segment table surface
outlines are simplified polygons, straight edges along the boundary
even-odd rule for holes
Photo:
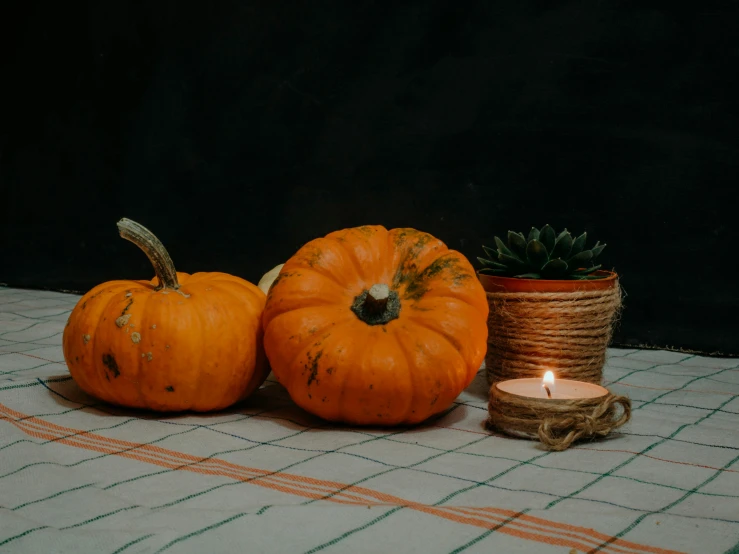
[[[46,553],[265,552],[305,553],[468,552],[739,553],[739,359],[719,359],[665,351],[610,349],[604,380],[612,391],[632,398],[633,420],[615,436],[558,453],[545,452],[535,442],[491,434],[481,427],[486,415],[487,389],[482,372],[444,416],[415,428],[380,429],[350,428],[328,424],[296,408],[283,388],[271,379],[247,403],[214,415],[160,415],[130,411],[102,404],[79,390],[65,368],[61,346],[62,329],[78,295],[0,287],[0,552]]]

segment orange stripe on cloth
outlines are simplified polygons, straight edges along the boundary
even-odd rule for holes
[[[666,459],[649,455],[634,451],[619,449],[611,449],[591,448],[579,446],[577,450],[588,450],[598,452],[617,452],[638,455],[658,461],[674,464],[683,465],[711,470],[721,472],[739,473],[739,470],[736,470],[686,462]]]
[[[585,527],[573,526],[494,507],[461,507],[425,505],[367,488],[298,475],[273,472],[239,465],[218,458],[203,458],[157,446],[114,439],[77,429],[60,426],[33,416],[28,416],[0,404],[0,417],[30,436],[88,450],[135,460],[171,469],[229,478],[305,498],[352,505],[387,505],[400,506],[462,524],[476,526],[523,539],[587,552],[604,543],[602,552],[620,554],[682,554],[677,551],[662,549],[618,539]]]

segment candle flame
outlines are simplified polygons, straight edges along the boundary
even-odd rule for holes
[[[548,385],[553,385],[554,383],[554,375],[552,371],[546,371],[544,376],[543,379],[543,384]]]

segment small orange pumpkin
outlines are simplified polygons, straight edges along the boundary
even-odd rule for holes
[[[269,371],[262,343],[261,315],[267,296],[254,285],[238,277],[223,273],[196,273],[191,275],[177,272],[165,248],[152,233],[137,223],[124,218],[117,223],[121,236],[139,246],[147,255],[154,266],[156,277],[151,281],[118,280],[98,285],[82,297],[71,313],[63,335],[63,352],[71,375],[80,388],[89,394],[112,404],[165,412],[190,410],[200,412],[223,409],[248,396],[262,384]]]
[[[482,362],[486,350],[488,305],[484,291],[468,259],[431,235],[412,229],[387,230],[381,226],[366,226],[338,231],[308,243],[287,261],[270,287],[263,316],[265,350],[274,374],[299,406],[324,419],[362,425],[390,425],[418,423],[448,408],[457,396],[470,384]]]

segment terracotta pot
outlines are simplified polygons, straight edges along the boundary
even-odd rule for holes
[[[482,274],[478,273],[478,278],[486,291],[491,292],[501,291],[516,292],[570,292],[580,290],[600,290],[612,288],[618,285],[618,276],[615,272],[600,270],[593,275],[603,275],[603,279],[591,280],[559,280],[525,279]]]
[[[610,271],[597,271],[604,278],[593,280],[551,280],[525,279],[478,274],[479,279],[487,293],[490,306],[488,348],[486,364],[489,383],[508,379],[542,377],[545,371],[552,370],[558,378],[600,383],[608,345],[612,335],[612,327],[621,305],[621,291],[617,274]]]

